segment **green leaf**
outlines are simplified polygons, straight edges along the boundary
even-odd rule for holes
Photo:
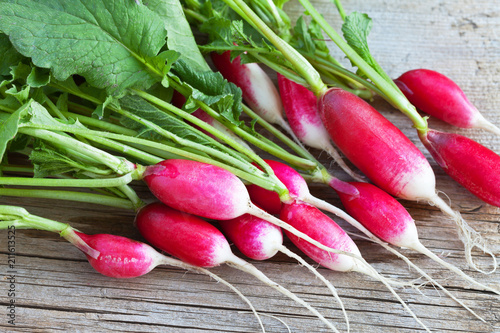
[[[10,72],[10,67],[18,64],[22,59],[22,55],[17,52],[10,42],[8,37],[4,34],[0,33],[0,76],[7,76]]]
[[[179,137],[185,139],[207,146],[212,146],[212,141],[206,138],[206,136],[195,130],[193,127],[182,120],[159,109],[138,96],[132,96],[128,95],[120,99],[120,104],[123,109],[129,111],[135,115],[153,123],[165,129]],[[164,137],[158,134],[152,129],[144,126],[134,121],[124,117],[121,121],[122,124],[127,127],[138,131],[141,137],[157,140],[164,140]]]
[[[159,15],[162,19],[167,31],[167,45],[169,50],[173,50],[180,53],[180,58],[194,68],[205,71],[209,70],[210,68],[199,50],[193,35],[189,24],[186,19],[182,6],[178,0],[148,0],[146,4],[148,8]]]
[[[176,80],[190,91],[190,95],[187,99],[186,107],[187,109],[195,107],[193,100],[201,101],[210,106],[236,125],[240,125],[239,117],[242,111],[241,105],[242,99],[242,95],[241,91],[238,87],[224,79],[222,75],[218,72],[206,71],[208,72],[198,72],[193,70],[182,61],[178,61],[173,67],[173,74],[170,74],[172,78]]]
[[[73,74],[80,74],[91,84],[99,88],[104,88],[109,94],[120,95],[127,87],[147,88],[163,77],[163,69],[151,65],[159,52],[165,43],[166,33],[163,21],[146,7],[129,0],[0,0],[0,30],[9,36],[10,40],[19,53],[32,59],[36,66],[51,69],[56,80],[63,81]]]
[[[21,107],[7,118],[3,120],[0,124],[0,160],[3,159],[5,152],[10,141],[16,137],[21,119],[24,117],[30,106],[30,103],[27,103]]]
[[[33,67],[30,73],[26,79],[26,83],[31,87],[36,88],[42,87],[46,85],[50,82],[50,75],[49,70],[36,67]]]
[[[34,167],[34,177],[38,178],[69,173],[87,171],[100,174],[109,174],[110,170],[107,168],[103,168],[102,165],[94,164],[86,162],[78,161],[69,157],[64,151],[60,151],[43,143],[42,141],[38,140],[34,150],[30,154],[29,158]]]
[[[367,39],[372,27],[372,19],[366,14],[357,12],[353,12],[345,18],[345,22],[342,26],[342,31],[346,41],[366,63],[370,66],[389,82],[393,83],[392,81],[383,70],[377,62],[370,52]],[[365,77],[367,76],[362,71],[358,69],[358,75]],[[354,67],[355,64],[351,62]]]
[[[30,87],[26,85],[21,87],[19,87],[16,85],[12,85],[10,88],[5,91],[6,94],[11,96],[15,98],[21,105],[28,101],[30,89]]]

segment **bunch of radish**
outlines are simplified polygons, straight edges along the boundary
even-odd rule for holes
[[[233,253],[226,237],[245,255],[253,260],[267,260],[279,251],[298,261],[325,284],[339,303],[349,331],[347,312],[334,286],[303,258],[284,246],[282,230],[296,247],[316,263],[334,271],[367,275],[382,283],[425,330],[430,331],[392,287],[416,287],[412,282],[392,280],[382,275],[364,259],[354,240],[327,213],[334,214],[360,231],[369,239],[396,255],[478,318],[484,320],[435,280],[391,246],[413,249],[426,255],[480,289],[500,295],[498,290],[479,282],[437,256],[420,242],[414,220],[395,198],[426,202],[437,207],[456,222],[468,263],[480,272],[491,273],[497,268],[496,258],[480,235],[468,225],[462,217],[439,197],[433,169],[421,151],[397,128],[360,97],[345,89],[327,87],[320,74],[300,53],[275,34],[243,0],[224,0],[231,8],[269,41],[283,58],[278,68],[287,68],[277,78],[279,89],[256,63],[242,64],[239,56],[232,58],[229,50],[211,54],[212,61],[226,79],[240,87],[246,105],[240,106],[253,120],[252,127],[220,107],[232,108],[233,97],[225,90],[216,96],[206,94],[201,87],[184,80],[183,74],[201,81],[213,77],[193,74],[209,67],[204,63],[184,71],[189,58],[174,49],[159,53],[165,47],[166,31],[156,16],[151,16],[152,27],[156,22],[160,32],[148,37],[161,40],[147,52],[133,52],[136,42],[117,43],[125,59],[132,53],[131,68],[139,64],[130,80],[144,76],[143,82],[112,84],[110,77],[101,77],[100,59],[78,62],[72,72],[64,61],[90,55],[71,54],[62,60],[36,53],[44,49],[34,45],[27,50],[21,34],[2,23],[13,19],[7,7],[21,5],[7,2],[0,13],[2,28],[27,60],[54,70],[52,81],[38,82],[35,64],[30,70],[13,70],[13,79],[1,82],[2,106],[2,152],[22,144],[10,141],[18,135],[27,142],[20,150],[34,159],[45,151],[50,164],[37,163],[32,175],[51,175],[57,178],[0,177],[0,185],[14,186],[75,187],[94,189],[102,194],[82,194],[51,189],[47,191],[1,188],[0,195],[50,197],[111,205],[137,211],[135,225],[148,243],[176,259],[160,253],[149,245],[126,238],[107,234],[87,235],[65,224],[31,215],[22,209],[10,206],[0,206],[0,228],[39,229],[58,233],[81,250],[95,270],[108,277],[127,278],[142,276],[159,265],[169,265],[206,274],[230,287],[250,305],[264,332],[264,327],[251,303],[234,287],[207,269],[224,263],[248,273],[306,308],[335,333],[338,329],[315,308]],[[363,75],[343,74],[380,94],[412,120],[422,142],[440,166],[452,177],[487,203],[500,207],[500,156],[466,137],[432,130],[414,108],[461,127],[479,127],[499,133],[467,100],[461,90],[448,79],[432,71],[411,71],[390,83],[380,68],[373,68],[336,34],[307,0],[299,0],[315,21],[346,54]],[[326,151],[345,172],[356,181],[346,183],[333,175],[302,145]],[[306,179],[327,184],[334,189],[347,212],[310,194]],[[493,270],[487,272],[477,267],[472,259],[472,247],[477,247],[493,257]],[[142,179],[159,202],[146,205],[129,184]],[[296,156],[254,130],[254,123],[261,124],[293,150]],[[148,9],[139,1],[122,5],[136,16]],[[286,162],[262,159],[245,141]],[[72,106],[86,115],[68,113],[68,95],[80,102]],[[191,113],[180,109],[187,97],[199,109]],[[79,87],[70,75],[82,74],[86,82]],[[474,163],[463,164],[464,151],[475,156]],[[64,39],[64,35],[55,24],[53,38]],[[183,57],[173,74],[169,67],[179,56]],[[266,5],[279,17],[275,4],[269,1]],[[295,142],[271,125],[278,124]],[[172,94],[172,103],[159,97]],[[206,219],[215,220],[221,231]],[[295,76],[307,87],[293,81]],[[104,118],[104,110],[114,115]],[[449,113],[451,106],[460,113]],[[53,168],[52,174],[42,167]]]

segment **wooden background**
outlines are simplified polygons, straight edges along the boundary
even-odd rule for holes
[[[92,331],[97,332],[256,332],[260,330],[256,320],[242,301],[225,287],[204,276],[169,267],[160,267],[143,277],[129,280],[115,280],[95,273],[80,252],[54,234],[34,231],[18,231],[16,241],[16,327],[7,324],[7,232],[0,233],[0,332]],[[464,1],[446,0],[399,1],[381,0],[344,0],[347,13],[355,10],[368,13],[375,23],[370,38],[370,46],[375,56],[393,78],[407,70],[420,67],[438,70],[457,82],[486,117],[500,126],[500,7],[497,0]],[[424,287],[419,291],[399,288],[399,293],[414,311],[434,332],[500,332],[500,306],[498,296],[480,291],[421,255],[404,251],[413,261],[448,288],[456,296],[486,319],[486,323],[480,322],[450,299],[430,286]],[[356,273],[336,273],[320,267],[319,271],[337,287],[349,314],[352,332],[416,332],[422,329],[379,282]],[[142,239],[132,225],[133,213],[123,210],[77,203],[0,197],[0,203],[22,205],[32,213],[65,222],[87,233],[109,233]],[[285,321],[293,332],[327,332],[325,326],[305,309],[241,272],[225,266],[212,271],[232,283],[244,293],[264,316],[263,321],[268,332],[287,332],[286,327],[277,318]],[[423,203],[403,202],[417,222],[422,242],[433,251],[484,283],[496,288],[500,288],[500,272],[487,276],[468,269],[464,261],[461,242],[457,240],[454,224],[436,209]],[[305,269],[279,253],[269,261],[253,263],[266,274],[307,301],[345,332],[345,327],[339,307],[326,288]],[[466,220],[489,241],[494,252],[500,255],[500,212],[498,208],[484,204],[451,180],[431,161],[436,173],[438,189],[447,195],[455,208],[461,211]],[[387,277],[408,279],[416,277],[402,262],[373,244],[363,241],[356,241],[366,260]],[[438,121],[430,120],[433,128],[463,133],[500,153],[500,137],[480,131],[455,129]],[[409,121],[380,99],[373,103],[383,114],[395,123],[422,148]],[[333,25],[340,25],[330,0],[321,0],[314,3]],[[335,204],[340,204],[338,198],[326,186],[312,186],[312,193]],[[142,183],[134,185],[142,199],[153,200]],[[301,13],[297,3],[293,2],[286,5],[294,17]],[[477,263],[488,264],[488,258],[475,252]],[[331,165],[332,170],[342,179],[343,174]],[[322,161],[328,165],[330,161],[321,153]],[[296,251],[288,240],[285,245]]]

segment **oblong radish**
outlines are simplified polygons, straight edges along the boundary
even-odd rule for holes
[[[500,129],[484,118],[474,105],[471,103],[461,88],[448,77],[438,72],[427,69],[415,69],[404,73],[394,81],[410,102],[423,112],[442,120],[452,125],[463,128],[480,128],[491,131],[496,134],[500,134]]]
[[[371,106],[356,95],[337,88],[332,88],[321,96],[319,102],[319,110],[320,116],[330,136],[345,156],[379,187],[390,194],[403,199],[418,201],[424,200],[437,207],[454,220],[457,226],[459,236],[465,246],[465,252],[468,263],[478,271],[485,272],[476,266],[472,259],[472,248],[477,247],[488,253],[493,259],[493,272],[497,266],[496,259],[492,252],[486,247],[484,239],[468,225],[458,212],[450,208],[437,194],[435,186],[435,176],[430,165],[424,156],[412,142],[397,128]]]
[[[310,147],[326,151],[345,172],[358,181],[364,181],[363,177],[358,175],[348,167],[332,144],[329,136],[318,114],[318,100],[315,94],[303,86],[290,80],[278,73],[278,86],[285,113],[289,124],[296,137],[304,144]]]
[[[415,145],[397,128],[365,101],[353,94],[337,88],[331,88],[319,98],[319,114],[330,136],[337,146],[351,162],[355,165],[371,180],[378,186],[393,195],[407,200],[429,199],[435,197],[435,179],[433,171],[425,157]]]
[[[93,248],[101,252],[97,258],[93,258],[86,254],[88,261],[95,270],[106,276],[117,278],[128,278],[137,277],[146,274],[158,265],[163,263],[163,259],[159,253],[147,244],[124,237],[107,234],[102,234],[88,235],[80,232],[76,232],[83,240]]]
[[[264,219],[307,240],[326,251],[335,252],[339,250],[331,249],[306,235],[296,230],[288,224],[259,208],[251,202],[248,192],[242,181],[227,170],[213,165],[195,161],[178,159],[172,159],[160,162],[154,165],[145,167],[142,171],[138,171],[138,176],[142,176],[152,193],[161,201],[177,210],[211,219],[224,220],[235,218],[247,213]]]
[[[207,267],[217,266],[225,263],[252,275],[271,287],[294,300],[308,309],[334,331],[338,332],[333,325],[311,306],[280,285],[272,281],[254,266],[234,255],[231,250],[229,244],[221,232],[209,223],[197,217],[179,212],[157,201],[144,207],[136,214],[135,225],[147,241],[156,247],[186,262],[196,266]]]
[[[350,327],[348,317],[343,304],[334,286],[322,275],[313,267],[300,257],[283,245],[283,235],[280,228],[260,218],[247,214],[231,220],[219,221],[219,225],[225,234],[244,255],[254,260],[266,260],[274,256],[277,252],[281,252],[286,255],[296,260],[310,271],[317,277],[327,286],[339,303],[345,318],[348,332]]]
[[[462,135],[433,130],[429,130],[426,134],[421,134],[421,140],[437,162],[446,173],[476,196],[489,204],[500,207],[500,156],[493,151],[473,140]],[[465,156],[474,156],[473,160],[464,159]]]
[[[236,176],[222,168],[209,164],[188,160],[172,160],[163,161],[155,165],[147,166],[142,177],[154,195],[161,201],[178,210],[213,219],[225,220],[234,218],[247,213],[249,200],[247,191],[244,185]]]

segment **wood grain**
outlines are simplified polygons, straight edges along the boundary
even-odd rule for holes
[[[146,332],[258,332],[260,327],[245,303],[225,287],[205,276],[169,267],[161,267],[142,277],[128,280],[109,279],[94,272],[80,252],[54,234],[34,231],[18,231],[16,235],[16,326],[7,323],[8,288],[7,233],[0,233],[0,331],[5,332]],[[368,13],[375,23],[369,40],[372,52],[391,77],[396,77],[407,70],[420,67],[438,70],[456,81],[485,116],[500,126],[500,8],[495,0],[466,1],[440,0],[406,1],[375,0],[367,1],[344,1],[346,12],[359,11]],[[397,289],[399,293],[420,318],[435,332],[500,332],[500,304],[498,296],[479,290],[421,255],[402,250],[408,257],[484,318],[486,323],[479,321],[453,301],[430,286],[422,286],[421,290]],[[403,309],[393,296],[379,282],[359,274],[333,272],[318,266],[318,271],[334,284],[348,311],[352,332],[418,332],[422,329]],[[135,215],[129,211],[79,203],[3,197],[0,203],[22,205],[32,213],[67,223],[87,233],[110,233],[142,240],[132,224]],[[286,328],[278,319],[284,320],[293,332],[327,332],[325,326],[305,309],[249,276],[226,266],[214,268],[213,272],[235,285],[257,308],[268,332],[287,332]],[[429,158],[436,173],[438,189],[448,196],[454,208],[460,210],[467,221],[489,241],[493,252],[500,255],[500,210],[481,202],[444,174],[419,143],[409,121],[381,100],[376,98],[374,105],[416,143]],[[490,287],[500,288],[500,273],[484,275],[468,269],[464,260],[461,242],[457,240],[454,224],[435,208],[423,203],[403,202],[417,222],[422,242],[434,252]],[[279,254],[265,262],[252,262],[264,273],[313,305],[342,331],[346,328],[338,305],[325,287],[306,270],[284,255]],[[419,276],[394,256],[366,241],[356,240],[365,258],[382,274],[391,278],[409,280]],[[500,138],[482,131],[456,129],[432,118],[430,122],[433,128],[463,133],[500,153]],[[313,2],[336,28],[340,24],[331,2],[323,0]],[[339,206],[339,199],[324,186],[312,185],[313,194]],[[320,151],[312,151],[341,178],[347,179]],[[133,185],[144,200],[154,200],[142,183]],[[294,18],[301,13],[298,3],[291,2],[286,7]],[[475,258],[478,263],[488,266],[490,258],[476,251]],[[299,251],[287,240],[285,245],[294,251]]]

